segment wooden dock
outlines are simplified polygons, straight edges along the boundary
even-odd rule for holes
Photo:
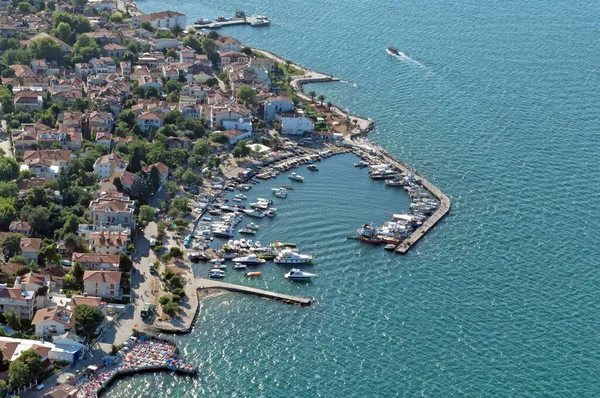
[[[451,205],[450,199],[444,193],[431,183],[418,174],[415,170],[411,168],[401,161],[388,154],[385,150],[373,144],[361,143],[361,145],[355,145],[355,149],[373,152],[380,154],[385,162],[392,164],[405,173],[413,173],[415,181],[417,181],[433,196],[440,201],[440,205],[436,212],[426,219],[424,223],[407,238],[402,241],[394,251],[401,254],[406,254],[414,244],[415,244],[449,212]]]
[[[312,299],[296,296],[289,295],[263,290],[246,286],[232,284],[204,278],[196,277],[195,279],[197,290],[209,290],[214,289],[246,294],[277,300],[281,301],[285,303],[307,306],[312,303]]]

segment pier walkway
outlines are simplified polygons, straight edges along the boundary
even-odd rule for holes
[[[245,286],[226,283],[204,278],[197,277],[195,278],[197,289],[200,290],[207,290],[216,289],[252,295],[281,301],[286,303],[299,305],[303,306],[307,306],[311,304],[312,300],[311,298],[307,298],[283,294],[259,289]]]
[[[440,201],[440,205],[436,212],[426,219],[426,221],[407,238],[402,241],[395,250],[397,253],[406,254],[414,244],[415,244],[449,212],[451,205],[450,199],[444,193],[431,183],[421,176],[413,169],[408,166],[403,162],[388,154],[384,149],[373,143],[358,140],[349,142],[356,149],[376,153],[382,156],[384,161],[395,166],[404,173],[413,173],[415,181],[417,181],[433,196]]]

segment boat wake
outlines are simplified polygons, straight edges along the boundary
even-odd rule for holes
[[[425,65],[407,55],[402,52],[398,51],[398,54],[393,54],[394,56],[404,62],[404,63],[413,65],[417,66],[421,68],[428,69]]]

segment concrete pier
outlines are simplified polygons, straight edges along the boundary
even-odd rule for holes
[[[311,305],[312,299],[273,292],[245,286],[232,284],[204,278],[196,277],[195,279],[196,285],[198,290],[214,290],[214,289],[240,293],[253,295],[257,296],[281,301],[286,303],[304,306]]]
[[[355,149],[369,152],[373,152],[380,155],[385,162],[393,165],[404,173],[413,173],[415,182],[417,181],[433,196],[440,201],[440,207],[429,217],[425,221],[422,225],[411,234],[411,236],[405,239],[399,244],[395,250],[397,253],[406,254],[414,244],[415,244],[449,212],[451,205],[450,199],[444,193],[431,183],[421,176],[413,169],[394,157],[390,155],[382,148],[373,143],[360,142],[351,142]]]

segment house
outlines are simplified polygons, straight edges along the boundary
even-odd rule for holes
[[[152,44],[152,49],[156,51],[160,51],[171,48],[178,48],[182,45],[181,41],[178,40],[173,38],[154,38],[152,41],[151,46]]]
[[[42,342],[37,340],[19,339],[8,337],[0,337],[0,347],[5,361],[13,361],[19,358],[23,352],[31,350],[35,351],[42,357],[42,361],[46,361],[49,357],[50,351],[55,347],[54,344],[47,342]]]
[[[121,272],[117,271],[91,271],[89,270],[84,272],[83,280],[84,286],[84,293],[94,296],[105,298],[113,298],[120,299],[122,293],[120,288]]]
[[[69,331],[74,327],[75,321],[74,312],[63,306],[56,306],[37,310],[31,323],[35,328],[35,334],[40,338],[45,338],[50,336],[61,335]]]
[[[21,166],[21,170],[28,170],[33,173],[35,177],[42,178],[54,179],[58,178],[59,174],[69,166],[71,151],[64,149],[51,149],[49,150],[43,150],[25,151],[23,157],[23,163]]]
[[[121,39],[117,32],[111,31],[104,29],[85,33],[83,34],[91,38],[97,42],[101,46],[105,44],[112,43],[121,44]]]
[[[9,231],[15,233],[20,233],[26,236],[26,237],[30,237],[32,233],[32,228],[30,223],[26,221],[12,221],[9,227]]]
[[[163,11],[155,13],[138,15],[132,17],[132,26],[135,28],[139,28],[143,22],[147,21],[151,23],[151,24],[154,29],[161,28],[167,28],[171,29],[177,26],[182,30],[186,28],[187,16],[183,14],[177,12],[171,11]]]
[[[22,238],[20,243],[21,253],[24,258],[28,261],[33,261],[37,264],[42,241],[40,238]]]
[[[46,70],[48,69],[48,65],[44,59],[33,59],[31,62],[31,68],[34,73],[39,74],[45,74]]]
[[[127,191],[131,192],[133,186],[138,177],[137,175],[126,170],[124,171],[116,172],[111,175],[108,180],[112,183],[118,177],[122,187]]]
[[[15,280],[14,287],[21,287],[29,291],[36,291],[43,287],[49,285],[45,275],[37,273],[30,272],[22,276],[18,276]]]
[[[104,56],[109,57],[119,57],[117,58],[123,57],[123,56],[128,50],[128,48],[120,44],[114,43],[107,43],[109,44],[105,44],[102,48],[102,52]]]
[[[83,117],[84,129],[87,134],[91,134],[91,132],[111,132],[114,124],[114,118],[112,113],[104,111],[88,111]]]
[[[8,263],[4,262],[0,267],[0,271],[6,275],[9,276],[16,276],[18,271],[23,265],[19,263]]]
[[[86,76],[90,75],[94,73],[94,68],[92,64],[88,63],[76,63],[75,66],[75,71],[78,76]]]
[[[77,235],[84,239],[86,241],[90,240],[91,233],[104,231],[107,232],[118,232],[125,233],[130,236],[131,234],[131,230],[128,226],[114,225],[79,224],[77,231]]]
[[[98,132],[96,135],[96,144],[104,145],[109,151],[110,151],[112,143],[112,134],[105,132]]]
[[[128,164],[126,160],[117,154],[113,153],[111,154],[105,155],[98,158],[95,162],[93,166],[94,173],[98,175],[102,179],[106,179],[115,172],[120,172],[125,170]]]
[[[161,186],[162,185],[168,180],[169,169],[168,166],[164,164],[161,162],[157,162],[157,163],[150,165],[149,165],[144,168],[143,167],[143,172],[149,175],[153,167],[157,167],[156,168],[159,173]]]
[[[94,232],[90,234],[89,247],[94,253],[101,254],[125,254],[127,250],[127,245],[129,238],[128,234],[120,232],[108,232],[102,231],[100,232]]]
[[[133,229],[135,228],[135,221],[134,214],[135,202],[131,200],[125,195],[117,192],[120,196],[112,195],[111,191],[90,202],[89,209],[89,215],[95,225],[105,226],[108,225],[118,225],[127,226]]]
[[[72,47],[54,36],[48,34],[44,32],[42,32],[32,37],[27,40],[24,40],[20,42],[23,46],[27,47],[33,41],[45,38],[49,38],[51,39],[58,44],[59,44],[63,53],[68,53],[72,52]]]
[[[101,77],[112,73],[116,73],[116,64],[114,60],[110,57],[103,57],[99,58],[94,58],[90,60],[90,63],[93,67],[96,74]]]
[[[230,104],[224,104],[222,105],[214,105],[211,107],[210,118],[210,125],[211,129],[216,129],[219,127],[223,127],[223,121],[226,120],[238,121],[241,118],[250,118],[251,114],[249,110],[244,107],[240,105]]]
[[[15,37],[19,31],[16,26],[12,23],[1,23],[0,26],[0,36],[3,37]]]
[[[223,69],[230,65],[234,63],[247,63],[249,58],[247,54],[241,52],[228,50],[219,52],[220,58],[220,64]]]
[[[296,135],[301,135],[306,132],[309,132],[313,130],[313,123],[311,119],[306,117],[303,113],[288,113],[277,114],[276,120],[280,121],[281,125],[281,131],[283,134]]]
[[[8,288],[6,284],[0,284],[0,312],[6,312],[12,310],[22,319],[32,319],[39,302],[41,307],[45,300],[38,300],[37,290],[33,291],[24,290],[21,286],[18,287]]]
[[[242,130],[248,132],[250,135],[252,132],[252,122],[250,117],[242,117],[236,120],[223,120],[222,125],[225,129],[232,130]]]
[[[144,112],[138,116],[138,125],[142,133],[147,133],[153,129],[156,130],[164,125],[164,118],[163,114],[154,112]]]
[[[241,47],[241,42],[234,38],[223,35],[219,35],[219,36],[215,41],[216,46],[218,51],[240,51]]]
[[[119,271],[120,254],[107,254],[106,255],[94,253],[73,253],[72,257],[72,261],[73,265],[76,262],[80,263],[85,270],[98,270]]]
[[[251,138],[252,133],[249,131],[230,129],[231,130],[226,130],[222,132],[228,139],[229,144],[236,144],[238,141],[247,139]]]
[[[100,11],[106,11],[104,10],[112,11],[116,9],[116,2],[113,0],[91,0],[89,1],[88,2],[88,6],[89,5]]]
[[[42,398],[76,398],[78,389],[72,385],[68,384],[59,384],[45,393]]]
[[[77,306],[81,305],[85,305],[99,309],[101,312],[106,313],[106,302],[103,302],[101,297],[89,296],[83,296],[73,296],[71,300],[71,308],[75,308]]]
[[[275,121],[277,113],[287,113],[291,112],[296,108],[293,102],[290,98],[277,96],[269,98],[263,105],[263,119],[268,122]]]
[[[201,119],[203,107],[200,104],[186,103],[180,100],[179,109],[181,113],[183,119]]]
[[[42,90],[23,90],[16,92],[13,99],[13,103],[16,111],[24,111],[29,113],[33,113],[34,111],[43,107],[43,94]]]
[[[159,94],[163,94],[163,86],[161,81],[157,77],[152,75],[153,76],[143,76],[137,79],[138,84],[138,88],[146,90],[150,88],[151,87],[155,88],[157,90]]]

